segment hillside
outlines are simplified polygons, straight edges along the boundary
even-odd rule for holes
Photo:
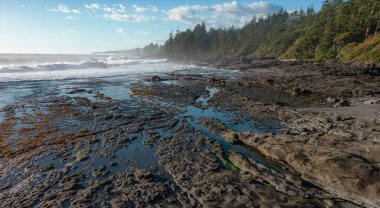
[[[379,61],[380,1],[376,0],[326,0],[320,11],[315,11],[313,7],[297,10],[291,13],[282,10],[267,17],[254,18],[242,28],[237,28],[217,29],[213,28],[207,29],[204,23],[196,25],[193,30],[179,31],[170,35],[164,46],[152,48],[152,44],[144,49],[148,51],[157,50],[160,54],[173,59],[197,59],[205,60],[216,59],[228,56],[255,58],[262,57],[273,57],[287,59],[308,59],[323,60],[336,59],[344,61]]]
[[[377,34],[368,38],[362,43],[352,43],[345,46],[342,50],[341,56],[341,60],[346,61],[373,61],[379,63],[380,63],[380,33],[377,33]]]

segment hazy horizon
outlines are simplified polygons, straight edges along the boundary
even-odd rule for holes
[[[322,0],[310,0],[304,1],[292,0],[284,2],[280,0],[258,1],[236,1],[214,0],[205,2],[199,0],[193,1],[187,0],[183,1],[157,2],[150,0],[139,1],[135,0],[131,1],[115,0],[116,1],[97,0],[71,1],[65,0],[50,2],[43,0],[37,0],[32,2],[25,0],[17,0],[13,1],[1,1],[0,6],[3,10],[0,14],[0,54],[89,54],[97,52],[123,50],[143,47],[151,42],[161,44],[165,41],[172,30],[192,28],[196,23],[205,22],[208,28],[212,27],[216,28],[233,26],[239,28],[255,16],[264,16],[279,11],[281,7],[289,11],[312,5],[319,11]]]

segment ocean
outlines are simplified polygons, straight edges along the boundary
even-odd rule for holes
[[[69,90],[76,87],[92,88],[93,83],[97,81],[108,82],[106,86],[99,84],[96,88],[98,91],[104,93],[113,98],[120,100],[128,99],[129,95],[128,91],[131,83],[138,81],[143,81],[144,77],[163,74],[164,73],[190,73],[203,74],[226,73],[222,70],[215,70],[196,66],[173,63],[168,62],[166,59],[146,59],[130,58],[126,56],[118,55],[52,55],[30,54],[0,54],[0,108],[20,101],[24,98],[29,98],[47,91],[51,93],[60,93],[65,94]]]
[[[22,54],[0,54],[0,82],[28,81],[39,80],[58,80],[67,79],[90,78],[108,77],[159,72],[169,72],[175,70],[182,69],[184,65],[172,64],[168,63],[165,59],[131,59],[125,56],[95,55],[44,55]]]

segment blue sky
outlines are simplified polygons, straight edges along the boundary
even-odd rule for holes
[[[90,53],[96,51],[118,50],[141,47],[151,42],[162,43],[166,40],[171,30],[192,28],[196,23],[204,21],[208,27],[227,27],[232,26],[239,27],[251,19],[253,15],[262,16],[278,11],[282,7],[289,11],[312,5],[318,10],[321,6],[321,0],[271,0],[265,1],[243,0],[239,1],[215,0],[204,1],[198,0],[169,1],[139,0],[0,0],[0,53]]]

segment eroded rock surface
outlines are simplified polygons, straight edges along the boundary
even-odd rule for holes
[[[216,207],[380,207],[380,125],[379,118],[351,117],[341,112],[365,105],[375,111],[377,107],[379,78],[377,73],[367,73],[365,68],[357,71],[334,64],[320,65],[309,63],[277,63],[266,65],[256,65],[262,69],[250,70],[251,66],[246,66],[246,71],[209,74],[194,74],[174,73],[148,77],[137,82],[103,79],[85,82],[72,81],[68,87],[58,88],[53,85],[34,87],[35,92],[3,108],[0,113],[0,207]],[[342,98],[351,103],[349,107],[333,108]],[[125,97],[116,99],[112,91],[126,92]],[[326,89],[339,85],[334,92]],[[351,88],[351,82],[358,84]]]

